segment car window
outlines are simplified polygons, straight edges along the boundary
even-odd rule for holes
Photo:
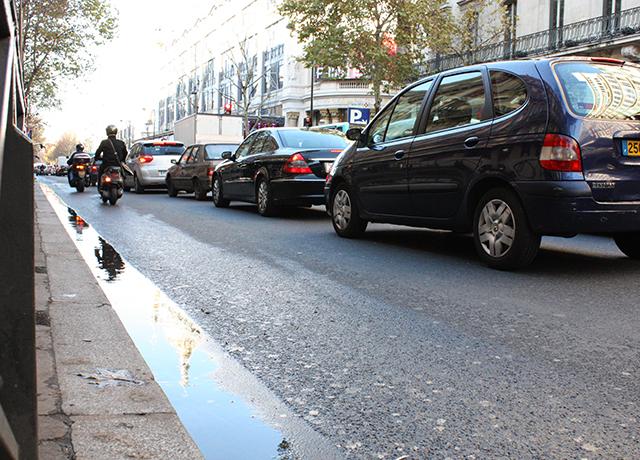
[[[268,133],[264,131],[260,132],[259,132],[256,138],[249,151],[249,155],[254,155],[262,152],[262,146],[266,137],[268,137]]]
[[[181,163],[186,163],[187,159],[189,156],[191,152],[191,148],[188,148],[183,154],[180,158],[178,162]]]
[[[148,154],[156,156],[163,155],[178,155],[182,154],[184,150],[184,146],[180,143],[164,142],[159,142],[155,143],[145,143],[143,146],[143,150],[144,154]]]
[[[252,143],[255,139],[257,135],[257,133],[253,133],[243,141],[236,151],[235,156],[237,158],[241,158],[247,156]]]
[[[238,148],[238,144],[209,144],[205,146],[205,154],[206,160],[217,160],[222,158],[222,153],[229,151],[233,152]]]
[[[345,149],[347,142],[343,134],[337,131],[330,132],[320,132],[298,129],[293,129],[289,130],[283,130],[279,131],[284,147],[299,149]]]
[[[477,71],[448,76],[443,78],[438,88],[430,109],[426,132],[438,131],[478,123],[487,118],[485,108],[485,91],[481,72]]]
[[[265,138],[262,148],[262,152],[271,152],[277,150],[279,147],[277,142],[275,138],[270,134]]]
[[[373,145],[378,144],[384,142],[384,137],[394,105],[386,108],[383,112],[371,125],[368,131],[367,138],[367,145]]]
[[[384,138],[385,142],[412,136],[414,132],[415,123],[420,114],[420,110],[425,96],[429,91],[432,85],[433,81],[431,80],[408,90],[398,98],[389,122]]]
[[[521,79],[514,75],[504,72],[491,70],[490,74],[492,89],[494,116],[499,117],[510,113],[518,109],[524,105],[527,99],[527,91],[525,83]]]
[[[196,163],[197,161],[198,154],[199,148],[198,146],[195,146],[190,149],[190,153],[186,161],[189,164]]]
[[[604,63],[588,62],[563,62],[554,65],[553,69],[557,76],[569,108],[575,115],[590,119],[605,120],[619,120],[640,121],[640,68],[632,65],[613,65]]]

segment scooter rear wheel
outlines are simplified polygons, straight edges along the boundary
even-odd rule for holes
[[[109,193],[109,202],[112,206],[116,204],[117,203],[119,196],[118,198],[117,190],[114,188],[112,188]]]
[[[76,184],[76,186],[77,192],[81,193],[84,192],[85,187],[84,182],[80,181],[79,180]]]

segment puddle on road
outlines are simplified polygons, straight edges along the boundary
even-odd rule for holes
[[[110,302],[188,431],[207,459],[267,459],[290,460],[298,457],[292,450],[291,440],[284,437],[281,431],[270,426],[260,418],[256,408],[237,395],[222,387],[220,381],[216,381],[216,373],[225,375],[224,387],[247,384],[245,382],[228,382],[231,365],[222,351],[216,348],[192,319],[148,279],[124,260],[113,247],[87,224],[73,209],[66,206],[50,188],[42,188],[61,221],[70,223],[66,227]],[[260,401],[262,397],[253,395],[250,399]],[[244,388],[243,395],[252,392]]]

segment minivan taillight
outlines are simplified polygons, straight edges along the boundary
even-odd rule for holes
[[[304,158],[301,153],[295,153],[288,158],[285,163],[283,167],[283,172],[290,174],[312,174],[312,172]]]
[[[576,140],[567,136],[556,134],[547,134],[545,137],[539,160],[542,167],[547,170],[566,172],[582,172],[581,152],[580,147]]]

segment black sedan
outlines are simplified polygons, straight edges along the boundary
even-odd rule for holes
[[[228,152],[223,153],[224,161],[215,168],[213,180],[213,200],[216,207],[227,207],[231,200],[243,201],[257,204],[259,213],[265,216],[273,215],[281,208],[287,206],[300,206],[323,205],[325,201],[323,192],[325,180],[336,158],[348,144],[342,134],[335,131],[312,131],[295,128],[271,128],[256,131],[247,137],[234,153]]]

